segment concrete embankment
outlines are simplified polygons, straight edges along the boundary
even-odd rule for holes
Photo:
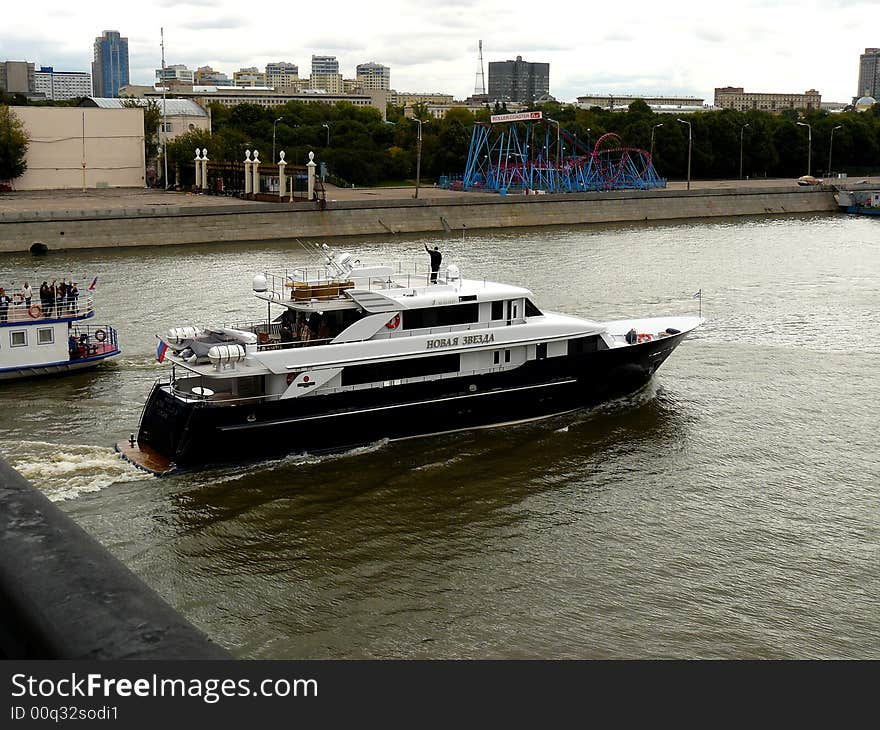
[[[0,252],[27,251],[36,241],[47,245],[49,250],[265,240],[435,232],[498,228],[665,220],[753,215],[803,214],[838,210],[831,186],[804,187],[755,187],[581,193],[525,196],[454,195],[423,199],[334,200],[330,194],[324,207],[314,203],[213,202],[209,207],[192,204],[81,210],[52,210],[49,200],[42,210],[0,211]]]

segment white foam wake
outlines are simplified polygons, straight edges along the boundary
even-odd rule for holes
[[[55,444],[44,442],[17,442],[7,453],[9,464],[44,493],[51,501],[61,501],[76,498],[84,493],[95,492],[117,483],[143,480],[149,478],[145,473],[122,459],[113,448],[89,445]]]

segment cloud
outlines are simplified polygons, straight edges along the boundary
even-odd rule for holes
[[[251,26],[251,21],[239,16],[210,16],[195,18],[179,24],[177,27],[187,30],[203,31],[214,30],[245,30]]]

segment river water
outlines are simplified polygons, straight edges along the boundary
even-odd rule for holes
[[[308,260],[294,242],[108,250],[0,256],[0,281],[75,276],[81,284],[98,275],[96,320],[118,327],[124,355],[92,372],[57,379],[0,385],[0,453],[190,620],[242,658],[880,658],[880,419],[876,405],[880,389],[880,221],[835,215],[597,227],[547,228],[357,241],[345,246],[363,260],[427,261],[422,244],[437,245],[466,275],[526,285],[541,307],[600,319],[702,312],[708,321],[676,351],[642,392],[591,411],[516,427],[381,444],[334,457],[303,457],[154,479],[116,457],[112,445],[136,430],[141,407],[160,366],[154,361],[155,334],[175,325],[236,321],[266,312],[250,290],[252,274]]]

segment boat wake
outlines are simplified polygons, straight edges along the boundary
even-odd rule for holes
[[[112,448],[99,446],[87,445],[55,444],[46,442],[26,441],[17,443],[5,453],[9,464],[44,493],[51,501],[61,501],[75,499],[84,494],[99,491],[114,484],[143,480],[149,477],[145,473],[119,457]]]

